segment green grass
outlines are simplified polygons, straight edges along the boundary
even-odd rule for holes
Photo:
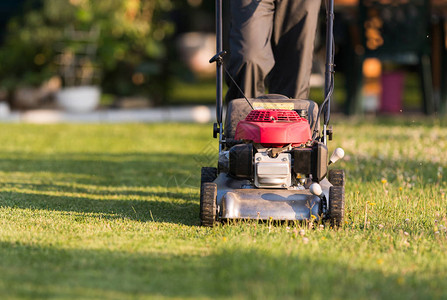
[[[216,78],[207,78],[205,79],[201,79],[191,80],[190,82],[184,81],[178,79],[173,82],[172,87],[169,92],[169,96],[168,97],[170,105],[174,104],[189,105],[195,105],[199,104],[204,105],[214,105],[216,102]],[[224,95],[227,89],[227,87],[224,83]]]
[[[254,222],[241,222],[210,229],[198,227],[199,174],[201,165],[215,164],[216,142],[212,139],[210,125],[179,124],[77,125],[0,125],[0,298],[111,299],[201,299],[224,298],[247,299],[410,299],[447,298],[447,236],[446,174],[447,128],[439,122],[431,120],[391,119],[369,122],[338,119],[334,122],[335,138],[330,147],[343,146],[348,156],[337,167],[346,169],[348,181],[346,187],[347,214],[346,223],[341,229],[321,228],[318,223],[313,230],[307,224],[258,224]]]
[[[215,78],[207,78],[205,79],[199,79],[188,82],[180,80],[175,80],[169,94],[169,104],[178,104],[187,105],[194,104],[211,105],[215,104],[216,94],[216,85]],[[314,87],[310,89],[309,98],[319,103],[323,102],[323,87]],[[345,99],[345,91],[341,88],[336,88],[334,97],[338,103],[340,99]],[[338,76],[337,81],[339,86],[343,86],[344,82],[343,76]],[[227,86],[224,82],[224,88],[223,95],[225,96],[227,90]]]
[[[199,79],[188,82],[180,80],[175,80],[169,94],[169,104],[194,105],[200,104],[201,105],[214,105],[216,100],[216,85],[215,78],[209,78],[205,79]],[[310,90],[309,98],[318,103],[322,103],[324,99],[323,91],[323,87],[312,87]],[[345,99],[345,91],[341,88],[335,88],[334,100],[339,106],[343,105],[342,99]],[[344,76],[338,76],[337,79],[338,86],[343,86],[344,82]],[[224,82],[224,87],[223,95],[225,96],[227,90],[227,86]]]
[[[169,93],[169,100],[168,104],[193,105],[214,105],[216,100],[216,95],[215,78],[195,79],[189,82],[178,79],[174,80],[172,87]],[[404,111],[421,111],[422,107],[422,96],[418,74],[413,72],[405,72],[405,76],[404,85],[402,93],[402,107]],[[336,73],[333,100],[335,105],[335,110],[342,111],[345,104],[346,95],[345,84],[345,77],[343,73]],[[309,93],[309,99],[321,104],[324,100],[323,87],[311,87]],[[224,96],[228,87],[224,83]]]

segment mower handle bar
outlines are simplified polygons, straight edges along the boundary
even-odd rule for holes
[[[330,114],[331,102],[334,84],[334,40],[333,33],[334,11],[334,0],[325,0],[326,6],[326,57],[325,78],[324,101],[321,106],[320,106],[316,123],[320,122],[320,116],[323,112],[324,116],[323,142],[327,145],[327,137],[326,128],[330,120]],[[223,49],[223,9],[222,0],[215,0],[216,26],[216,50],[217,54],[210,59],[210,63],[216,62],[216,118],[219,130],[219,152],[221,151],[223,139],[223,124],[222,120],[223,112],[223,56],[227,53]]]

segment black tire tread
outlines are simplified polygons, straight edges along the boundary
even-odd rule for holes
[[[204,182],[201,184],[200,201],[200,214],[201,226],[208,227],[213,227],[217,220],[217,184],[210,182]]]
[[[345,194],[343,186],[332,186],[329,190],[329,218],[333,226],[339,226],[339,227],[343,226],[344,219],[345,203],[344,199]]]
[[[213,167],[202,167],[201,170],[201,183],[209,182],[213,182],[217,177],[217,168]]]
[[[331,169],[330,171],[329,169],[328,178],[329,182],[334,186],[340,186],[344,187],[345,185],[345,174],[344,170],[338,169]]]

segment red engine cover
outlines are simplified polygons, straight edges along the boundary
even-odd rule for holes
[[[295,110],[269,109],[267,110],[252,110],[244,120],[239,122],[236,129],[235,139],[240,140],[246,140],[261,144],[265,147],[282,147],[286,145],[291,144],[295,146],[301,144],[305,143],[311,139],[310,125],[306,119],[300,117]]]

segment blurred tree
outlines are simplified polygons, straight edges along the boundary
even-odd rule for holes
[[[20,9],[22,5],[25,0],[3,0],[1,1],[0,2],[0,44],[2,43],[4,32],[7,24],[10,18],[19,13]]]
[[[0,48],[0,85],[9,89],[22,85],[37,85],[56,73],[55,58],[59,42],[66,40],[65,32],[67,28],[71,27],[77,30],[88,30],[98,25],[100,31],[97,54],[97,63],[102,69],[102,79],[101,86],[105,92],[120,95],[132,95],[139,94],[150,95],[155,102],[161,102],[165,91],[167,82],[163,76],[167,60],[164,39],[174,32],[174,26],[165,16],[173,7],[171,0],[38,0],[42,3],[40,8],[27,10],[24,14],[10,21],[4,39],[4,43]]]

